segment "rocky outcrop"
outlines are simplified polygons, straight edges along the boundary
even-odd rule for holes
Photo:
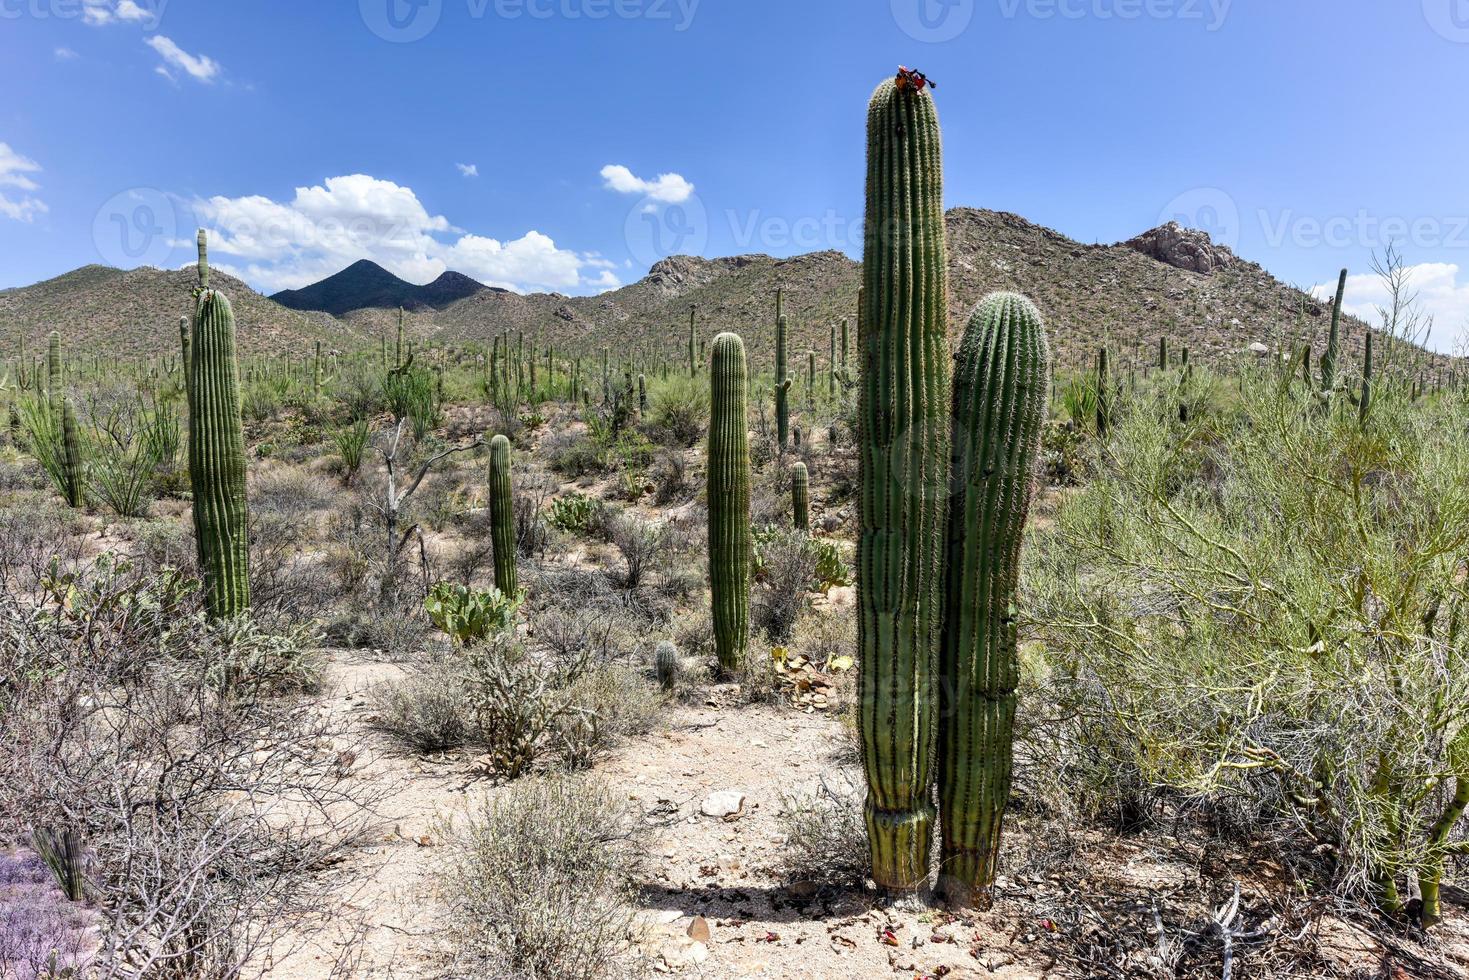
[[[1183,227],[1176,222],[1170,222],[1145,233],[1125,243],[1127,247],[1176,268],[1205,275],[1212,275],[1216,270],[1229,267],[1236,261],[1233,253],[1226,247],[1215,244],[1206,232]]]

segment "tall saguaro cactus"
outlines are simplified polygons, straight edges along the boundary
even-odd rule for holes
[[[79,509],[85,505],[85,495],[81,447],[74,407],[69,397],[62,397],[60,418],[61,446],[60,470],[62,475],[61,487],[67,506]]]
[[[723,332],[714,339],[710,365],[711,409],[707,468],[709,569],[716,650],[721,671],[732,672],[740,667],[748,640],[751,563],[750,510],[750,468],[747,422],[748,383],[745,350],[740,336]]]
[[[516,541],[511,466],[511,444],[505,435],[496,435],[489,444],[489,502],[495,586],[505,596],[513,598],[518,594],[518,582],[516,564]]]
[[[1339,357],[1340,343],[1340,326],[1349,269],[1341,269],[1338,288],[1336,293],[1326,348],[1320,360],[1320,382],[1322,392],[1330,392],[1336,385],[1336,369]]]
[[[793,523],[795,530],[808,533],[810,529],[809,514],[809,472],[804,462],[796,462],[792,468],[792,489]]]
[[[1109,356],[1109,350],[1104,346],[1098,349],[1096,370],[1097,374],[1096,380],[1097,388],[1096,420],[1098,438],[1106,438],[1111,417],[1111,386]]]
[[[209,287],[205,232],[199,232],[199,281],[192,324],[191,359],[186,384],[189,409],[189,465],[193,496],[193,516],[200,567],[204,579],[206,610],[213,620],[232,618],[248,609],[250,602],[246,462],[237,367],[235,318],[227,295]]]
[[[927,879],[934,812],[930,803],[937,704],[936,664],[943,616],[942,541],[948,494],[949,422],[948,286],[939,123],[932,96],[901,78],[880,84],[869,103],[863,305],[858,325],[863,361],[860,413],[861,470],[858,563],[858,640],[861,657],[859,721],[868,794],[865,812],[875,882],[886,889],[913,890]]]
[[[783,453],[788,446],[790,425],[789,398],[792,382],[788,375],[787,360],[787,344],[788,322],[782,310],[781,292],[778,290],[775,348],[775,404],[778,450]]]
[[[986,897],[993,884],[1003,818],[1011,786],[1013,729],[1018,671],[1015,597],[1021,548],[1047,404],[1049,350],[1041,316],[1028,299],[1010,292],[988,296],[971,317],[957,356],[953,396],[953,463],[946,558],[948,592],[941,659],[943,681],[938,774],[942,835],[941,883],[952,898],[965,905]]]

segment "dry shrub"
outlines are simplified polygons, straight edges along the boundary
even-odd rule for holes
[[[640,816],[631,812],[622,796],[585,778],[557,776],[515,784],[471,814],[461,827],[445,827],[445,836],[457,841],[442,893],[450,914],[445,936],[452,973],[463,976],[491,976],[512,980],[612,980],[633,975],[628,956],[628,937],[633,924],[639,854],[646,851]]]

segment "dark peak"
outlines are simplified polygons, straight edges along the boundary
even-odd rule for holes
[[[288,290],[275,294],[272,298],[285,307],[303,311],[318,311],[340,316],[363,309],[392,309],[401,307],[412,310],[428,307],[439,309],[485,289],[483,285],[460,273],[446,272],[432,283],[422,286],[409,283],[371,260],[362,259],[320,282],[295,290]]]

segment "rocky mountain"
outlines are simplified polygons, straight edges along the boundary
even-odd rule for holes
[[[221,274],[218,282],[235,300],[244,351],[302,349],[319,338],[340,351],[375,344],[395,330],[397,305],[411,307],[406,326],[412,337],[449,342],[484,342],[503,330],[519,331],[566,354],[597,358],[605,345],[617,356],[632,350],[663,354],[676,364],[685,360],[691,308],[704,341],[723,329],[742,333],[758,367],[768,364],[773,343],[774,291],[783,287],[791,321],[794,364],[811,348],[824,366],[831,327],[848,318],[853,338],[860,265],[841,253],[825,251],[783,259],[754,254],[712,259],[677,256],[661,261],[636,283],[596,296],[522,295],[485,287],[450,272],[430,286],[414,287],[367,261],[284,298],[344,311],[298,313]],[[1004,288],[1028,294],[1048,316],[1054,348],[1062,365],[1089,365],[1100,343],[1112,347],[1114,364],[1150,363],[1159,335],[1205,362],[1293,349],[1308,339],[1321,348],[1330,308],[1195,232],[1168,224],[1122,244],[1086,245],[1012,214],[958,207],[948,214],[954,333],[984,293]],[[0,293],[0,352],[12,356],[19,333],[34,350],[52,328],[61,329],[74,349],[169,354],[177,347],[176,318],[188,309],[193,272],[126,271],[91,266],[47,282]],[[1346,327],[1346,355],[1357,358],[1368,326],[1352,319]],[[1332,279],[1336,270],[1322,269],[1321,280]]]
[[[363,259],[326,279],[301,289],[277,292],[269,298],[283,306],[300,311],[318,311],[339,317],[363,309],[417,310],[425,308],[440,309],[483,291],[503,292],[484,285],[467,276],[452,271],[444,273],[431,283],[421,286],[407,282],[372,261]]]

